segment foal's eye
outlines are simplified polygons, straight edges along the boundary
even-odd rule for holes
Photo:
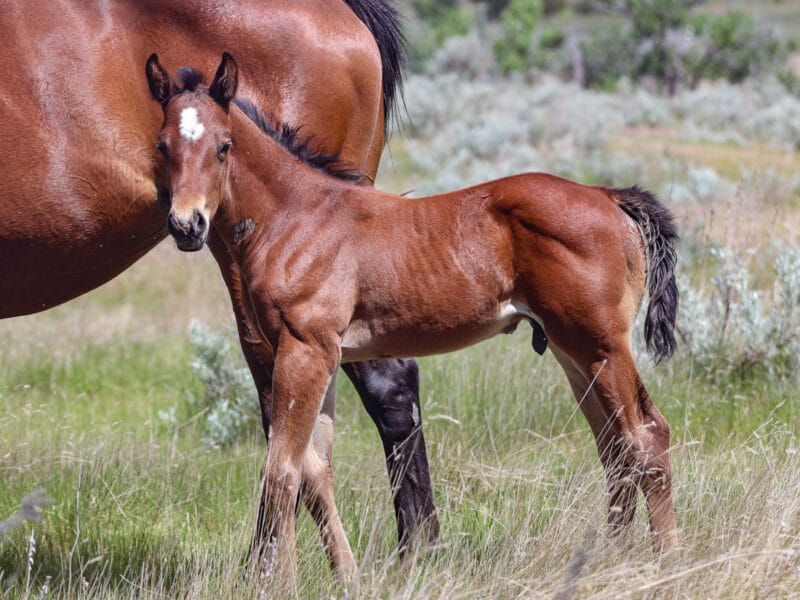
[[[225,159],[228,153],[232,146],[232,140],[227,140],[218,147],[217,151],[218,157],[221,161]]]
[[[155,148],[160,154],[166,158],[168,157],[168,149],[165,143],[161,141],[158,141],[155,147]]]

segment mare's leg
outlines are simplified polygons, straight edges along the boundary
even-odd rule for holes
[[[412,359],[388,359],[345,364],[342,368],[353,383],[371,417],[375,423],[382,440],[396,513],[400,550],[402,554],[416,543],[432,545],[439,539],[439,524],[434,501],[421,417],[419,397],[419,373],[417,363]]]
[[[219,267],[230,296],[235,317],[241,348],[257,390],[264,433],[268,438],[271,421],[272,399],[272,374],[274,355],[272,348],[263,342],[254,327],[253,311],[242,282],[239,268],[232,259],[226,247],[213,227],[209,233],[208,245]],[[260,556],[265,551],[264,510],[263,492],[259,504],[256,525],[250,551],[254,556]],[[261,471],[261,480],[263,481],[266,462],[266,455]]]
[[[266,530],[270,532],[270,542],[275,548],[274,564],[266,567],[273,567],[278,584],[291,591],[294,582],[296,550],[295,513],[296,500],[303,481],[304,469],[315,470],[306,461],[307,451],[328,384],[339,360],[319,346],[301,342],[284,329],[277,352],[273,376],[272,424],[264,480],[265,516]],[[355,573],[355,565],[347,547],[347,554],[337,557],[344,562],[333,566],[341,574]],[[319,488],[312,483],[306,491],[313,497],[319,495]],[[339,528],[338,517],[335,512],[324,515],[325,519],[335,519]],[[331,495],[330,505],[335,509]]]
[[[569,377],[576,395],[580,399],[590,383],[591,391],[584,399],[581,406],[591,425],[606,474],[610,495],[610,510],[609,519],[613,532],[618,534],[629,528],[634,519],[636,502],[635,486],[641,489],[646,499],[654,545],[657,551],[678,543],[671,492],[671,473],[669,459],[669,425],[653,404],[642,383],[634,363],[627,334],[607,338],[602,345],[575,332],[569,343],[576,351],[566,352],[563,345],[557,356]],[[605,350],[586,353],[585,348],[600,348]],[[581,337],[587,345],[580,345]]]

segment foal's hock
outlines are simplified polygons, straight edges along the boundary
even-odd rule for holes
[[[294,499],[300,487],[311,496],[334,567],[349,575],[355,567],[335,511],[330,480],[322,466],[310,463],[305,453],[327,384],[338,362],[439,353],[460,348],[512,329],[523,319],[534,327],[534,346],[541,351],[549,347],[563,368],[595,436],[610,494],[609,522],[616,533],[634,522],[637,487],[645,496],[656,548],[676,544],[676,527],[671,496],[668,425],[651,400],[637,372],[631,349],[631,330],[646,290],[650,294],[644,336],[656,362],[671,355],[675,347],[674,328],[678,299],[674,272],[677,232],[668,210],[651,194],[636,187],[619,189],[586,186],[546,174],[526,174],[494,181],[451,193],[412,200],[332,179],[299,160],[256,125],[267,121],[235,105],[236,62],[226,54],[209,89],[194,82],[176,87],[158,64],[159,79],[168,82],[160,142],[164,148],[174,211],[202,210],[215,222],[243,274],[257,314],[260,335],[276,352],[273,374],[273,424],[265,478],[268,523],[276,543],[278,566],[291,574],[294,567]],[[180,126],[189,113],[204,130],[202,136],[187,136]]]

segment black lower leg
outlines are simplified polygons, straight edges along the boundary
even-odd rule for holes
[[[368,412],[378,428],[383,444],[396,512],[400,549],[401,553],[414,544],[434,544],[439,538],[439,525],[434,501],[426,448],[423,435],[419,399],[419,374],[416,362],[412,359],[392,359],[343,365],[343,369],[356,388]]]

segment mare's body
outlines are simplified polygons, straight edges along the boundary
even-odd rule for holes
[[[437,196],[413,200],[338,181],[307,166],[267,136],[231,100],[236,92],[236,63],[226,54],[208,91],[184,70],[177,93],[171,84],[152,85],[153,96],[164,105],[165,122],[160,135],[172,197],[171,214],[187,214],[201,204],[209,212],[242,273],[262,338],[276,351],[273,375],[273,426],[266,468],[265,491],[272,537],[277,540],[280,571],[290,579],[294,566],[294,515],[291,506],[300,485],[315,484],[304,489],[316,511],[334,566],[347,575],[355,568],[333,502],[331,481],[304,458],[325,389],[339,362],[389,356],[421,355],[454,350],[511,328],[524,318],[542,330],[567,376],[595,436],[608,481],[611,505],[608,517],[615,531],[628,529],[635,515],[637,486],[644,493],[656,548],[677,542],[671,494],[668,424],[653,404],[637,372],[631,349],[631,332],[646,289],[650,295],[644,336],[657,361],[672,354],[677,300],[674,245],[678,237],[671,216],[654,196],[637,188],[617,190],[586,186],[545,174],[520,175]],[[186,137],[177,124],[187,114],[196,114],[206,130],[202,138]],[[153,56],[148,64],[150,82],[167,81],[169,77]],[[233,235],[244,221],[254,225],[245,237]]]
[[[390,3],[379,0],[350,1],[376,27],[375,14],[384,19],[381,39],[389,45],[379,49],[371,32],[343,1],[243,0],[236,2],[173,0],[117,0],[111,3],[88,0],[33,0],[0,4],[0,35],[6,48],[2,58],[5,77],[0,93],[0,170],[5,178],[0,198],[0,319],[32,313],[55,306],[103,284],[128,267],[165,237],[169,200],[163,192],[163,173],[155,144],[163,112],[151,101],[143,78],[130,79],[129,73],[140,73],[146,57],[156,47],[169,62],[213,65],[224,48],[246,53],[250,58],[240,77],[240,94],[281,122],[302,123],[304,135],[313,135],[316,146],[374,178],[383,144],[385,106],[393,95],[403,54]],[[427,519],[435,537],[436,523],[423,440],[418,425],[417,371],[414,361],[391,361],[350,367],[349,372],[380,430],[397,493],[395,499],[401,538]],[[265,431],[270,422],[270,350],[255,336],[237,266],[214,231],[208,241],[231,293],[244,351],[260,393]],[[401,466],[393,454],[394,445],[406,440],[412,449]],[[332,397],[324,412],[333,416]]]

